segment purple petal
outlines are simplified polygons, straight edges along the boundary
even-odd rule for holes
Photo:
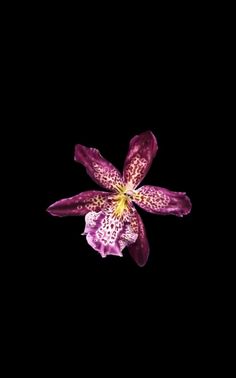
[[[78,144],[75,147],[75,153],[74,157],[75,161],[80,163],[85,166],[87,172],[90,177],[99,185],[109,190],[117,190],[117,186],[123,186],[123,182],[122,177],[119,171],[109,162],[103,158],[98,150],[94,148],[88,148],[82,145]]]
[[[97,213],[92,211],[85,216],[85,220],[86,224],[84,232],[88,243],[92,248],[100,253],[102,257],[106,257],[107,255],[111,255],[122,256],[122,250],[127,246],[136,241],[138,234],[134,232],[130,224],[119,219],[115,217],[111,214],[107,214],[101,211]]]
[[[155,137],[151,131],[148,131],[135,136],[131,139],[127,156],[125,161],[123,175],[124,181],[129,185],[130,189],[135,189],[145,177],[149,169],[156,154],[157,150],[157,142]]]
[[[107,199],[107,198],[111,193],[99,191],[85,191],[75,196],[68,198],[62,199],[56,202],[49,206],[47,210],[51,215],[60,217],[69,216],[75,216],[84,215],[91,211],[100,211]]]
[[[172,214],[181,217],[190,213],[192,207],[191,202],[189,198],[185,193],[181,192],[175,192],[162,188],[154,186],[145,185],[138,189],[133,195],[133,201],[145,210],[151,213],[157,214],[164,215]]]
[[[136,263],[141,267],[143,267],[146,263],[148,259],[149,253],[149,245],[144,225],[142,220],[139,214],[136,211],[136,217],[138,225],[138,237],[135,243],[131,244],[128,248],[130,254]]]

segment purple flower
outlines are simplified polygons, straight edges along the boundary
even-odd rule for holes
[[[88,174],[95,182],[109,191],[85,191],[75,196],[58,201],[51,205],[47,210],[51,215],[60,217],[85,215],[85,227],[84,234],[89,245],[104,257],[111,255],[122,256],[122,250],[127,246],[132,257],[139,266],[145,266],[149,253],[149,245],[144,225],[140,216],[134,207],[133,202],[148,212],[163,215],[170,214],[182,217],[190,213],[191,209],[191,202],[185,193],[172,191],[155,186],[145,185],[137,188],[148,172],[158,149],[156,139],[151,130],[135,136],[131,139],[124,165],[123,175],[109,162],[103,158],[98,150],[94,148],[88,148],[79,144],[75,146],[75,161],[84,165]]]

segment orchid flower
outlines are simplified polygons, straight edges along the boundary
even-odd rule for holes
[[[60,217],[67,216],[85,216],[85,229],[83,234],[86,238],[89,245],[103,257],[110,255],[122,256],[123,248],[128,247],[131,256],[140,267],[145,265],[149,255],[149,245],[143,222],[133,203],[150,213],[161,215],[171,214],[181,217],[190,213],[191,209],[191,202],[184,192],[175,192],[156,186],[145,185],[137,188],[149,170],[158,148],[156,139],[151,131],[147,131],[133,137],[130,142],[127,156],[124,164],[123,175],[94,148],[89,148],[79,144],[76,145],[74,159],[85,167],[88,174],[95,182],[109,191],[100,191],[94,190],[86,191],[72,197],[60,200],[49,206],[47,210],[51,215]]]

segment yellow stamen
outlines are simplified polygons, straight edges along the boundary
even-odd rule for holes
[[[117,191],[118,192],[121,194],[123,194],[125,191],[125,186],[123,185],[117,184],[116,183],[115,188]]]
[[[113,198],[115,199],[115,203],[114,214],[116,217],[121,217],[125,210],[126,211],[128,209],[129,201],[133,199],[134,193],[134,191],[130,189],[131,188],[127,185],[119,185],[119,184],[115,187],[118,192]]]
[[[116,205],[114,211],[114,215],[118,217],[121,217],[123,213],[128,207],[128,198],[123,194],[119,194],[115,197],[116,203]]]

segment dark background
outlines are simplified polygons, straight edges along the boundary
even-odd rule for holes
[[[180,338],[187,344],[201,329],[203,284],[205,271],[204,264],[205,254],[200,240],[202,216],[199,198],[202,186],[201,160],[205,134],[208,124],[208,72],[207,53],[209,45],[207,37],[202,35],[198,21],[188,18],[183,21],[177,18],[173,24],[167,13],[167,24],[151,23],[148,28],[132,28],[126,33],[121,26],[111,33],[101,25],[98,32],[73,23],[66,29],[41,25],[31,34],[27,28],[25,37],[20,37],[18,60],[17,84],[15,94],[19,105],[15,110],[21,122],[19,133],[21,140],[21,165],[27,168],[25,181],[19,168],[18,186],[25,186],[26,201],[22,203],[25,212],[16,222],[27,220],[27,227],[20,236],[24,241],[25,249],[15,258],[19,266],[20,282],[24,282],[24,289],[20,289],[30,309],[28,317],[30,323],[34,318],[39,333],[46,334],[49,329],[54,342],[70,334],[101,332],[97,342],[104,336],[105,331],[113,338],[119,337],[120,325],[127,325],[128,335],[162,335],[162,343],[167,345],[169,336],[177,349]],[[145,225],[150,245],[150,256],[146,266],[140,269],[130,257],[127,249],[123,251],[124,258],[109,256],[104,259],[87,244],[85,237],[80,235],[84,229],[84,217],[55,218],[45,212],[48,206],[59,199],[75,195],[85,190],[100,188],[86,175],[85,168],[74,162],[74,146],[78,143],[98,148],[105,157],[121,170],[127,152],[130,138],[146,130],[151,130],[157,138],[159,150],[148,174],[142,183],[160,186],[176,191],[185,191],[190,198],[193,206],[191,214],[182,218],[171,216],[156,216],[138,209]]]

